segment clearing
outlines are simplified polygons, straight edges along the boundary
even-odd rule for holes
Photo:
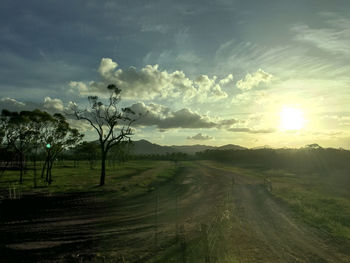
[[[152,167],[128,178],[140,184],[137,178],[151,178],[154,174],[167,179],[158,184],[146,183],[147,191],[128,196],[120,193],[126,189],[119,189],[116,193],[109,189],[107,194],[100,191],[91,191],[72,193],[60,193],[44,196],[39,194],[25,196],[21,199],[13,200],[4,199],[0,205],[0,262],[271,262],[350,262],[350,251],[346,244],[338,242],[319,229],[308,225],[298,218],[287,204],[267,190],[262,179],[227,169],[219,165],[213,165],[209,162],[181,162],[172,165],[176,172],[173,176],[161,172],[159,167]]]

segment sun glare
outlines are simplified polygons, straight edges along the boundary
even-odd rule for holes
[[[284,107],[281,112],[280,115],[281,119],[280,126],[281,130],[285,130],[290,131],[294,130],[297,131],[302,129],[304,125],[305,121],[303,116],[303,112],[299,109],[291,107]]]

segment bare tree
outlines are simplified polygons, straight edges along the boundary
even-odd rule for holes
[[[80,109],[75,103],[71,108],[72,112],[78,120],[85,120],[94,128],[97,133],[101,151],[101,167],[100,186],[105,185],[106,167],[106,161],[108,153],[111,148],[119,146],[124,141],[130,141],[130,136],[133,134],[130,126],[136,119],[134,118],[135,114],[130,108],[122,108],[118,105],[121,99],[120,95],[121,91],[116,85],[111,84],[106,87],[111,92],[108,101],[104,103],[96,96],[89,96],[88,99],[91,106],[87,109]]]

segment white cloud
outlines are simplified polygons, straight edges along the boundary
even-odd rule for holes
[[[232,127],[234,128],[229,128],[228,131],[237,132],[241,132],[257,134],[261,133],[264,134],[268,133],[272,133],[276,131],[276,129],[253,129],[245,127]]]
[[[228,76],[224,78],[219,81],[219,85],[223,86],[233,82],[233,76],[234,75],[230,74]]]
[[[78,90],[79,93],[82,94],[87,94],[89,90],[88,91],[88,86],[84,83],[83,82],[71,81],[69,84],[70,87],[72,88],[71,91]]]
[[[56,99],[52,99],[49,97],[45,97],[43,107],[47,110],[51,112],[62,112],[64,108],[63,102],[59,99],[55,98]]]
[[[243,79],[238,81],[236,84],[237,88],[241,90],[249,90],[257,86],[261,83],[269,83],[271,80],[273,76],[270,74],[266,72],[261,69],[258,70],[258,71],[252,74],[252,75],[248,73],[245,77],[243,81]]]
[[[12,98],[6,97],[7,98],[2,98],[0,101],[0,108],[3,109],[7,109],[13,111],[15,108],[15,112],[18,109],[25,107],[26,104],[22,102],[16,100]]]
[[[253,104],[253,103],[261,105],[261,104],[266,103],[266,101],[269,97],[268,93],[266,91],[258,90],[250,90],[238,94],[232,98],[232,103],[236,104],[237,105],[244,105]]]
[[[113,72],[118,66],[118,64],[117,63],[112,61],[112,59],[106,58],[102,58],[99,66],[98,71],[102,77],[106,78],[110,78],[112,76]]]
[[[191,52],[187,52],[179,54],[176,58],[176,60],[183,62],[190,63],[197,63],[197,64],[199,63],[201,59],[198,56]]]
[[[141,31],[144,32],[156,32],[161,33],[163,34],[168,32],[169,28],[169,26],[160,24],[151,24],[143,23],[141,27]]]
[[[103,81],[97,82],[93,81],[87,84],[86,83],[73,81],[69,84],[71,88],[77,90],[80,94],[93,93],[104,93],[107,91],[106,86],[112,83],[116,84],[122,91],[123,98],[149,100],[157,98],[168,99],[181,99],[185,101],[191,100],[201,102],[206,100],[215,101],[223,99],[227,97],[227,93],[223,91],[216,77],[211,78],[206,75],[201,75],[194,80],[187,77],[183,71],[177,70],[173,72],[169,72],[160,70],[158,65],[147,65],[139,71],[134,67],[130,67],[124,70],[117,68],[118,64],[109,58],[102,58],[98,71]],[[224,82],[226,82],[232,77],[228,76]]]
[[[291,30],[296,33],[295,40],[309,43],[314,45],[319,48],[332,53],[339,53],[343,54],[350,55],[350,19],[331,19],[325,22],[330,26],[326,28],[312,28],[305,24],[293,26]]]

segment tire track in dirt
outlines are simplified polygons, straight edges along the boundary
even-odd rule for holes
[[[239,225],[234,228],[233,241],[234,250],[238,252],[243,259],[246,258],[241,262],[313,262],[317,263],[328,262],[350,262],[350,256],[338,253],[336,247],[329,245],[327,241],[322,238],[325,234],[317,233],[316,229],[307,226],[297,220],[284,204],[274,198],[264,187],[261,182],[253,178],[210,167],[205,167],[213,174],[224,176],[233,176],[236,182],[233,188],[233,195],[236,205],[241,210],[234,216],[239,217]]]
[[[0,248],[0,252],[15,260],[4,262],[55,262],[67,256],[80,254],[86,256],[76,260],[84,262],[103,262],[96,255],[101,252],[114,262],[144,262],[174,243],[178,225],[183,225],[188,236],[193,235],[200,224],[210,222],[216,215],[217,210],[228,191],[232,191],[232,197],[236,209],[231,216],[233,228],[226,231],[231,236],[230,243],[233,252],[241,262],[349,262],[349,256],[339,254],[336,249],[330,246],[312,229],[295,220],[289,210],[264,189],[260,182],[253,178],[207,166],[194,162],[191,166],[182,167],[174,180],[158,187],[154,191],[142,196],[130,199],[112,198],[108,201],[101,202],[90,194],[80,194],[76,196],[52,197],[47,206],[38,207],[36,212],[26,216],[11,218],[1,218],[0,232],[4,235],[0,239],[0,244],[4,249]],[[33,200],[34,204],[47,199]],[[232,189],[233,177],[236,182]],[[20,260],[24,256],[26,261]]]

